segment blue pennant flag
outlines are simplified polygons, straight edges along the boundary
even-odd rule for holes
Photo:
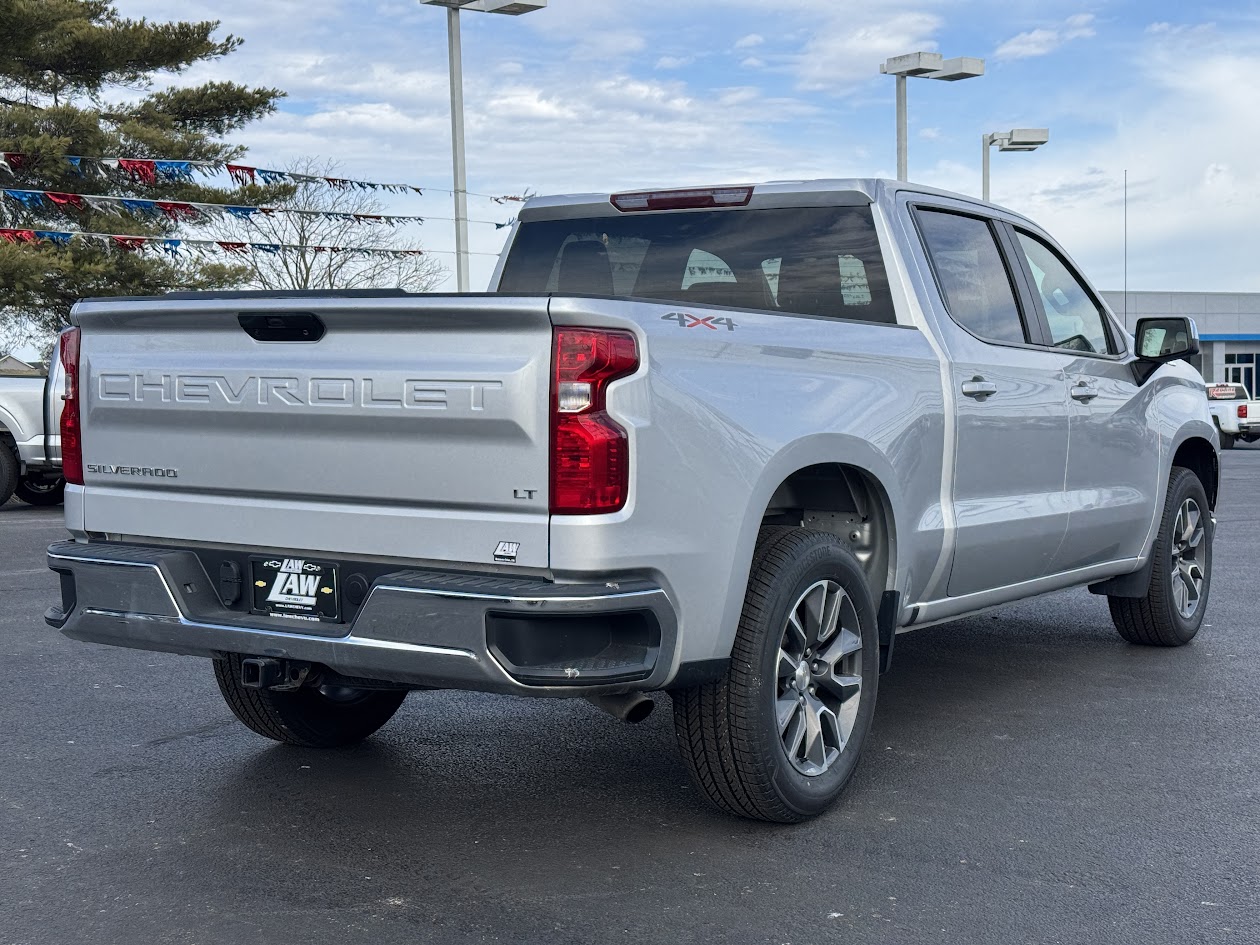
[[[65,159],[67,163],[71,166],[73,173],[77,176],[82,176],[81,162],[81,158],[77,156],[67,156]]]
[[[39,192],[35,191],[9,190],[7,188],[4,192],[6,196],[21,203],[28,209],[36,209],[42,207],[44,203],[43,195]]]
[[[122,199],[121,203],[128,211],[142,215],[154,215],[159,212],[154,201],[150,200],[136,199]]]
[[[226,205],[222,208],[230,214],[238,218],[249,219],[254,213],[258,212],[258,208],[246,206],[230,206]]]
[[[280,248],[278,244],[270,243],[251,243],[250,248],[255,251],[258,251],[270,254],[275,254],[279,252]]]
[[[35,230],[35,234],[38,239],[42,241],[48,241],[61,246],[67,245],[71,241],[72,234],[68,232]]]
[[[268,184],[280,182],[290,179],[290,175],[286,172],[267,169],[258,169],[257,173],[264,183]]]
[[[193,171],[191,163],[187,161],[179,161],[159,160],[154,162],[156,174],[163,179],[171,181],[193,181]]]

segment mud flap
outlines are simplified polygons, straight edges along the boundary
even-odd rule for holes
[[[879,662],[879,670],[881,674],[887,672],[891,666],[897,626],[897,621],[901,606],[901,593],[897,591],[885,591],[881,598],[877,619],[880,657]]]

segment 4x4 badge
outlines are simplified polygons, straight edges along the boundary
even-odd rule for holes
[[[495,562],[510,563],[516,562],[520,546],[519,542],[500,541],[497,546],[494,553],[494,558]]]

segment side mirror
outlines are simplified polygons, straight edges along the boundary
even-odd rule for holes
[[[1157,317],[1138,319],[1134,333],[1136,360],[1131,366],[1138,385],[1144,384],[1161,364],[1177,360],[1189,360],[1201,352],[1197,327],[1193,319],[1186,317]]]
[[[1179,360],[1188,360],[1201,352],[1197,327],[1193,319],[1186,317],[1157,317],[1138,319],[1135,330],[1136,354],[1139,360],[1154,364],[1158,364]]]

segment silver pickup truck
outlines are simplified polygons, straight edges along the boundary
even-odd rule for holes
[[[1199,347],[1190,319],[1146,319],[1131,340],[1055,240],[1023,216],[958,195],[882,180],[842,180],[534,199],[522,210],[487,295],[215,294],[82,301],[61,344],[68,382],[62,429],[70,539],[48,549],[62,594],[45,619],[78,640],[209,657],[227,705],[254,732],[294,745],[335,746],[363,739],[388,721],[411,690],[460,689],[543,697],[581,697],[630,722],[652,709],[645,692],[669,692],[681,753],[701,793],[730,814],[787,823],[823,812],[851,777],[872,720],[880,671],[889,666],[896,634],[1050,591],[1081,585],[1107,597],[1117,631],[1131,643],[1177,647],[1199,631],[1209,594],[1219,446],[1199,375],[1185,362]]]
[[[32,505],[55,505],[62,501],[64,483],[60,468],[60,442],[59,427],[63,381],[60,362],[54,361],[48,376],[0,374],[0,507],[14,495]]]

